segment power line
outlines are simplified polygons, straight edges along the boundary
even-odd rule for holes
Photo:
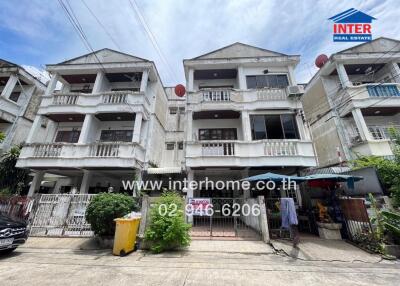
[[[144,29],[152,44],[157,53],[164,64],[167,68],[168,72],[173,79],[177,82],[178,82],[178,78],[177,78],[175,73],[169,64],[167,60],[157,42],[156,38],[152,32],[145,18],[141,12],[140,9],[135,0],[128,0],[133,11],[134,11],[138,18],[140,23]]]
[[[118,43],[114,38],[111,33],[110,34],[105,26],[95,14],[90,8],[85,1],[86,0],[81,0],[82,2],[88,10],[93,17],[94,17],[97,22],[102,28],[111,40],[115,46],[116,46],[119,51],[123,51],[122,50]]]

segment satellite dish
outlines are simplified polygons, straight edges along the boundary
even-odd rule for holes
[[[185,87],[181,84],[177,84],[179,85],[176,85],[174,89],[175,93],[178,97],[183,97],[185,95],[186,91]]]

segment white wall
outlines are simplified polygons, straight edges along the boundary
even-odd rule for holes
[[[193,120],[193,136],[194,140],[198,140],[199,130],[200,129],[222,128],[236,128],[237,130],[237,134],[238,140],[243,140],[243,136],[241,123],[241,119],[239,118],[237,119],[205,119]]]

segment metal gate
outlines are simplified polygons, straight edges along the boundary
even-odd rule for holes
[[[373,230],[370,221],[364,199],[360,198],[344,198],[340,200],[341,211],[343,215],[348,237],[351,241],[358,242],[362,240],[366,236],[372,235]]]
[[[249,198],[250,199],[238,198],[211,198],[212,211],[212,215],[193,216],[191,235],[194,238],[204,238],[208,239],[213,238],[239,239],[244,240],[261,240],[261,232],[260,215],[258,203],[257,199]]]
[[[33,213],[33,216],[30,233],[31,236],[59,236],[82,237],[88,237],[93,236],[90,225],[86,222],[85,217],[86,208],[91,200],[95,195],[89,194],[42,194],[37,199]]]

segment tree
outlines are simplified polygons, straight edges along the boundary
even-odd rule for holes
[[[21,146],[13,146],[9,151],[5,153],[1,156],[0,173],[0,189],[8,188],[14,194],[19,192],[21,188],[21,185],[27,185],[29,178],[29,171],[24,169],[16,168],[17,160],[20,154]]]
[[[5,139],[5,134],[2,132],[0,132],[0,143],[2,143]]]
[[[352,162],[353,168],[356,169],[366,167],[373,167],[376,169],[379,176],[385,188],[389,190],[395,206],[400,207],[400,176],[399,178],[400,170],[400,131],[392,127],[388,129],[391,138],[392,148],[394,156],[394,160],[384,159],[386,158],[375,156],[361,156]]]

